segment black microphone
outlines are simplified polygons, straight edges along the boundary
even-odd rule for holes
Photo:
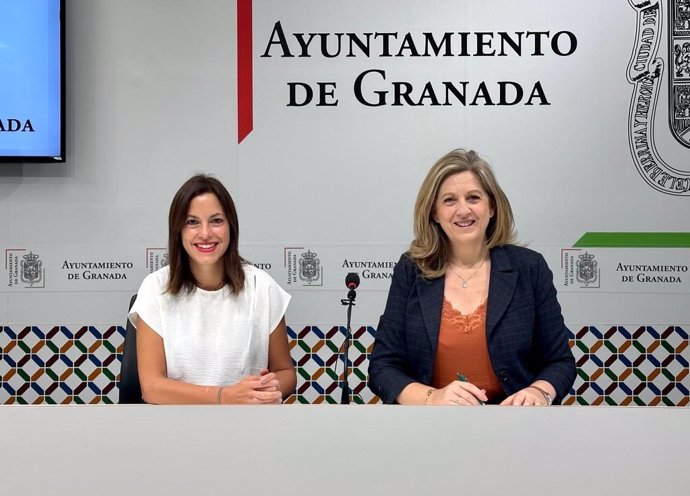
[[[343,380],[341,384],[342,389],[341,400],[341,404],[350,404],[350,391],[348,378],[349,368],[349,359],[348,355],[350,343],[352,339],[351,326],[351,315],[352,307],[355,303],[356,293],[355,289],[360,285],[360,278],[358,273],[351,272],[347,274],[345,281],[346,287],[349,289],[347,299],[342,299],[341,303],[347,306],[347,312],[346,333],[345,340],[343,344],[343,357],[344,369]]]
[[[360,282],[360,278],[358,274],[351,272],[347,274],[345,282],[346,286],[349,290],[347,297],[348,299],[347,301],[353,302],[356,297],[356,293],[355,289],[359,286]],[[344,301],[343,304],[347,304]]]
[[[347,274],[345,282],[348,289],[355,289],[359,286],[360,282],[360,278],[358,274],[359,273],[355,273],[351,272]]]

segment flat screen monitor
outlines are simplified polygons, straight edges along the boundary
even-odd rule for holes
[[[64,0],[0,0],[0,162],[65,162],[65,85],[65,15]]]

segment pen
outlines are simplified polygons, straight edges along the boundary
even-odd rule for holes
[[[457,379],[462,382],[469,382],[469,381],[462,373],[458,372],[456,372]],[[484,401],[480,400],[478,400],[480,404],[480,405],[484,406],[486,404]]]

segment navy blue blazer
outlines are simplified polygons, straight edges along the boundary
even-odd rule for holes
[[[556,390],[555,402],[559,402],[568,392],[575,380],[576,370],[574,357],[568,345],[568,334],[556,296],[552,273],[541,254],[523,247],[508,245],[490,250],[491,266],[486,322],[488,352],[495,373],[500,381],[506,397],[540,379],[548,381]],[[438,339],[445,278],[423,279],[416,264],[404,253],[395,268],[385,310],[379,322],[369,366],[369,388],[386,403],[393,403],[404,388],[411,383],[431,384]],[[462,364],[458,364],[458,370],[463,370]]]

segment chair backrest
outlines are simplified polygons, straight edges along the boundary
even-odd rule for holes
[[[132,324],[127,317],[126,324],[126,329],[121,367],[119,387],[119,404],[131,404],[144,403],[142,395],[137,366],[136,328]],[[130,310],[137,297],[136,293],[130,300],[129,308]]]

